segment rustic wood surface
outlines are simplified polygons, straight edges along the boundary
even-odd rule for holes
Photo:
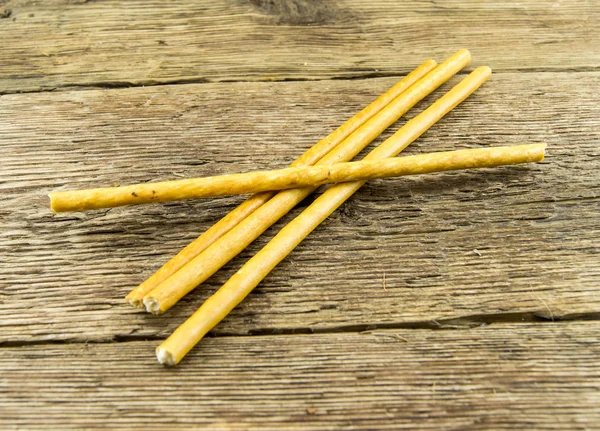
[[[595,0],[564,0],[513,2],[482,2],[478,0],[426,1],[302,0],[184,0],[168,6],[160,0],[128,0],[125,7],[121,1],[67,0],[3,0],[0,24],[2,35],[0,88],[6,92],[36,91],[71,86],[120,86],[186,82],[345,78],[395,75],[406,73],[426,55],[442,58],[460,47],[467,47],[477,54],[476,61],[498,70],[595,70],[600,60],[600,11]]]
[[[474,2],[314,1],[306,0],[141,2],[143,1],[0,1],[0,425],[2,429],[79,428],[348,429],[597,429],[600,425],[600,368],[597,364],[600,308],[600,119],[600,7],[585,1]],[[272,236],[302,205],[163,317],[151,316],[125,305],[124,294],[243,199],[236,197],[53,215],[46,192],[283,167],[428,57],[443,59],[462,46],[472,50],[474,66],[489,64],[495,72],[488,83],[406,150],[405,154],[547,141],[548,157],[542,164],[371,181],[311,235],[174,370],[160,368],[152,350]],[[457,77],[406,115],[412,117],[461,78]]]
[[[25,346],[19,349],[0,349],[0,365],[3,371],[3,407],[0,418],[10,418],[14,427],[88,429],[110,424],[110,428],[177,429],[205,426],[209,429],[281,429],[292,424],[297,429],[510,429],[582,430],[597,428],[600,418],[600,388],[597,359],[600,354],[600,332],[597,322],[535,324],[499,324],[467,330],[379,330],[357,333],[213,338],[205,341],[205,354],[189,356],[185,366],[171,369],[157,367],[152,356],[154,343],[145,341],[116,343]]]

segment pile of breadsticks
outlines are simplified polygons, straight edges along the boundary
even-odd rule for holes
[[[334,183],[299,215],[287,225],[261,250],[242,267],[156,350],[158,361],[166,365],[175,365],[214,327],[238,304],[311,232],[369,179],[543,161],[545,144],[526,145],[443,152],[396,158],[398,154],[483,84],[492,75],[489,67],[477,68],[438,100],[403,126],[360,161],[349,162],[362,150],[410,109],[466,66],[471,58],[468,50],[461,50],[439,65],[433,60],[426,61],[365,108],[298,158],[290,168],[276,170],[87,190],[54,192],[50,194],[52,209],[58,212],[83,210],[234,194],[255,193],[165,264],[158,271],[127,295],[128,303],[156,314],[164,313],[243,250],[267,229],[322,184]]]

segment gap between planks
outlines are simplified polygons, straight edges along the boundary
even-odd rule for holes
[[[395,78],[399,80],[407,74],[376,72],[351,76],[338,76],[319,78],[293,78],[271,79],[217,79],[200,77],[196,78],[167,80],[159,82],[155,81],[142,81],[137,83],[125,81],[108,81],[79,84],[71,84],[49,88],[41,88],[33,90],[0,90],[0,96],[16,94],[28,94],[77,91],[100,90],[114,90],[135,88],[158,87],[198,84],[219,84],[254,83],[258,84],[265,83],[321,82],[332,81],[363,81],[381,78]],[[535,68],[493,71],[495,77],[505,74],[524,73],[532,74],[551,73],[565,73],[580,74],[600,72],[600,67],[583,67],[579,68],[554,69],[550,68]],[[473,67],[467,66],[464,70],[456,74],[456,77],[463,77],[469,74]]]
[[[206,337],[211,338],[250,337],[258,336],[263,337],[274,337],[302,335],[319,335],[349,333],[372,333],[379,330],[389,331],[394,330],[467,330],[494,325],[494,327],[510,325],[527,325],[536,324],[545,325],[559,323],[574,323],[600,321],[600,313],[577,313],[570,315],[563,315],[555,319],[551,316],[542,315],[537,312],[522,312],[518,313],[505,313],[465,316],[458,318],[392,323],[346,325],[318,328],[301,327],[280,329],[274,328],[253,329],[247,333],[223,332],[215,333],[211,331]],[[116,335],[111,338],[90,340],[78,339],[35,340],[29,341],[25,340],[0,342],[0,349],[33,346],[77,344],[100,344],[121,343],[145,341],[162,341],[165,337],[157,335]]]

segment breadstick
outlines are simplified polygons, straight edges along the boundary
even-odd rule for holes
[[[473,166],[478,166],[479,162],[477,150],[465,150],[464,157],[462,152],[436,153],[397,159],[384,159],[380,161],[365,161],[341,163],[327,166],[323,165],[285,168],[277,170],[264,171],[171,181],[151,184],[141,184],[123,188],[137,191],[136,196],[146,195],[145,190],[152,188],[157,201],[164,202],[169,200],[192,199],[231,195],[256,193],[260,192],[305,187],[313,187],[325,184],[408,175],[446,170],[442,160],[458,169],[466,169],[470,160]],[[490,158],[493,167],[498,163],[502,163],[502,159]],[[89,191],[84,190],[76,192],[63,192],[66,193],[80,193],[84,194]],[[115,190],[113,189],[96,189],[100,195],[101,190]],[[481,157],[488,157],[485,149]]]
[[[142,300],[144,296],[229,231],[275,195],[275,192],[263,192],[252,196],[246,200],[172,258],[151,276],[127,295],[126,300],[135,307],[143,307]],[[302,166],[314,164],[371,118],[412,85],[437,66],[436,61],[429,59],[397,83],[373,102],[297,159],[291,166]]]
[[[301,242],[308,234],[363,185],[365,181],[335,184],[320,196],[306,209],[283,229],[262,249],[237,272],[164,342],[156,350],[158,361],[166,365],[176,365],[194,345],[198,343],[206,333],[222,320],[234,307],[242,301],[263,278]],[[395,156],[447,113],[465,99],[489,78],[491,71],[488,67],[479,67],[445,95],[422,113],[408,122],[391,137],[366,156],[365,160],[373,160]]]
[[[126,186],[89,189],[85,190],[52,192],[48,195],[51,201],[51,208],[56,212],[80,211],[131,205],[163,202],[202,197],[217,196],[217,194],[206,193],[196,187],[194,179],[181,180],[139,184]],[[314,146],[291,165],[294,166],[305,166],[312,165],[353,132],[387,105],[407,88],[436,66],[435,60],[428,60],[372,103]],[[236,192],[228,194],[242,194]]]
[[[189,292],[213,274],[226,263],[238,254],[269,227],[315,190],[313,187],[281,191],[234,228],[160,284],[143,298],[147,311],[157,314],[163,313]],[[384,130],[392,124],[404,113],[470,62],[470,53],[466,50],[460,50],[404,92],[377,115],[371,119],[331,152],[317,163],[327,165],[350,160],[355,156],[370,142]]]

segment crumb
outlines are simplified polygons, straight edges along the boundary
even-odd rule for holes
[[[314,415],[316,411],[316,409],[312,407],[306,409],[307,414],[312,415]]]

